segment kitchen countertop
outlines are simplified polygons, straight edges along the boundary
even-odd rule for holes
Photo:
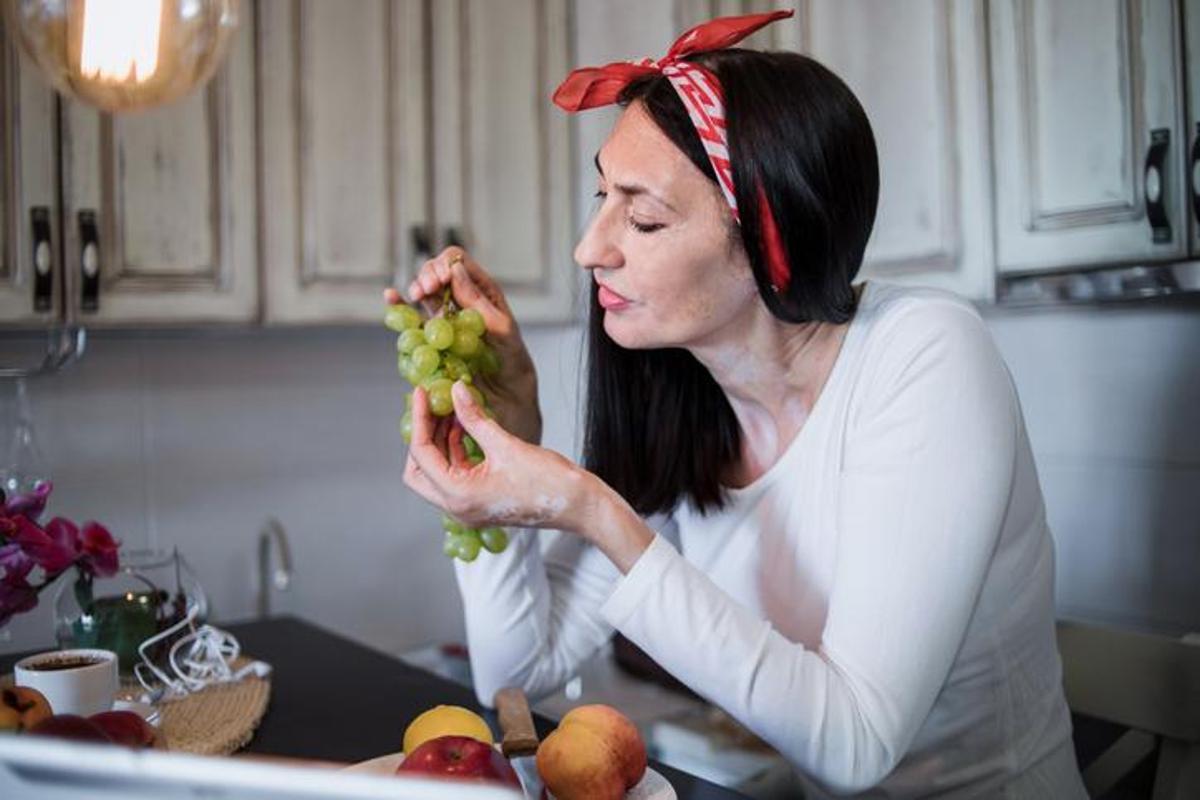
[[[354,763],[399,750],[404,728],[417,714],[438,703],[460,705],[481,712],[498,731],[495,713],[480,708],[471,690],[297,618],[283,617],[221,626],[238,637],[244,652],[273,665],[271,703],[255,736],[241,753]],[[652,760],[651,766],[671,783],[681,800],[732,800],[743,795]],[[22,654],[0,655],[0,674],[7,673]],[[545,737],[555,723],[534,715],[539,734]]]

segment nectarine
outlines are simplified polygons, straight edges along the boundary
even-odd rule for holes
[[[540,745],[537,754],[537,768],[545,784],[558,800],[621,800],[629,789],[640,781],[645,771],[647,759],[644,743],[635,725],[616,709],[602,704],[577,707],[563,717],[558,726]]]

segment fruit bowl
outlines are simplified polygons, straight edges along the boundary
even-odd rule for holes
[[[676,800],[677,795],[667,780],[652,768],[648,767],[641,781],[627,793],[626,800]],[[404,756],[404,752],[395,752],[351,765],[345,768],[349,771],[383,775],[394,775]]]

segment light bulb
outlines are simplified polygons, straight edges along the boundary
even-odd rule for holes
[[[220,64],[239,17],[239,0],[3,0],[7,26],[25,51],[59,91],[107,111],[130,111],[173,102],[207,80]]]

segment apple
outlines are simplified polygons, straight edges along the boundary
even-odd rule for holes
[[[76,715],[64,714],[49,716],[27,731],[29,735],[54,737],[86,742],[92,742],[111,743],[111,739],[97,724],[86,718]]]
[[[0,730],[18,731],[31,729],[43,720],[52,716],[52,708],[43,694],[35,688],[21,686],[12,686],[0,690]]]
[[[503,783],[521,789],[519,778],[505,757],[493,747],[474,738],[463,736],[443,736],[426,741],[406,756],[397,769],[397,773],[416,773]]]
[[[564,716],[557,727],[539,746],[536,759],[537,769],[548,790],[559,800],[619,800],[642,779],[647,763],[646,749],[637,728],[628,718],[612,707],[597,704],[577,707]]]
[[[90,716],[88,720],[96,725],[114,743],[138,749],[157,747],[162,747],[157,730],[138,714],[130,711],[117,710],[98,713]]]

